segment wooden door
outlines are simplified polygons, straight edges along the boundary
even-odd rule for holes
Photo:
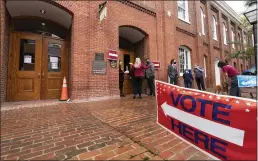
[[[36,100],[43,99],[60,98],[62,86],[62,81],[64,76],[68,77],[68,56],[65,41],[57,39],[49,38],[34,34],[28,33],[13,32],[11,36],[9,56],[8,77],[8,88],[7,97],[8,101],[19,101]]]
[[[131,94],[133,93],[132,80],[130,78],[129,74],[127,72],[131,71],[129,63],[134,63],[134,53],[129,51],[120,49],[120,60],[122,63],[122,70],[126,71],[125,72],[125,77],[123,85],[123,90],[124,94]]]
[[[42,77],[41,90],[41,99],[49,99],[60,98],[63,80],[63,79],[65,75],[67,80],[68,66],[68,58],[66,52],[65,42],[61,40],[47,38],[43,38],[43,42],[42,63]]]
[[[35,100],[40,99],[41,67],[41,61],[42,43],[42,39],[40,36],[24,34],[20,33],[12,33],[12,39],[10,55],[9,70],[9,75],[8,79],[9,85],[8,84],[9,90],[9,100],[21,101],[22,100]]]

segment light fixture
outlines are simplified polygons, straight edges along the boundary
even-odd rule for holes
[[[43,26],[47,25],[45,23],[41,23],[42,27]]]
[[[172,13],[169,11],[167,11],[168,16],[171,17]]]
[[[251,24],[255,24],[257,21],[256,17],[257,11],[257,3],[252,3],[252,5],[251,3],[245,12],[244,15],[250,23]]]
[[[43,14],[47,13],[46,12],[46,11],[42,9],[39,11]]]

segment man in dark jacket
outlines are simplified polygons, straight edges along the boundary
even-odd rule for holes
[[[120,97],[124,97],[123,90],[124,75],[124,72],[121,68],[121,64],[119,64],[119,85],[120,93]]]
[[[146,58],[146,65],[148,66],[150,65],[151,67],[147,69],[146,70],[145,72],[148,84],[150,91],[149,95],[151,96],[151,95],[155,96],[155,91],[154,87],[155,89],[154,85],[155,73],[154,64],[150,61],[149,57],[147,60]]]
[[[205,88],[203,75],[204,71],[200,66],[196,64],[194,70],[195,77],[196,83],[198,87],[199,90],[201,90],[205,91]]]
[[[170,80],[170,84],[172,84],[177,85],[178,77],[179,77],[177,68],[176,64],[176,60],[174,59],[172,59],[170,65],[168,67],[168,75]]]

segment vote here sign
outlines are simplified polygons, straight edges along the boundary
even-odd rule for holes
[[[206,92],[171,85],[160,81],[156,81],[156,94],[158,109],[158,123],[185,141],[207,152],[216,159],[227,160],[256,160],[257,152],[257,118],[256,101],[248,99],[234,97],[222,95],[218,95]]]

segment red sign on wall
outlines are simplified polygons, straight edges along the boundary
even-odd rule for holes
[[[256,160],[257,156],[257,117],[256,100],[214,94],[193,89],[185,88],[176,86],[166,83],[160,81],[156,81],[156,93],[158,108],[158,123],[185,141],[208,153],[216,159],[227,160]]]
[[[118,52],[114,50],[109,49],[107,56],[107,59],[110,60],[118,60]]]
[[[156,61],[152,61],[153,65],[154,63],[154,68],[157,69],[161,68],[160,67],[160,62]]]

